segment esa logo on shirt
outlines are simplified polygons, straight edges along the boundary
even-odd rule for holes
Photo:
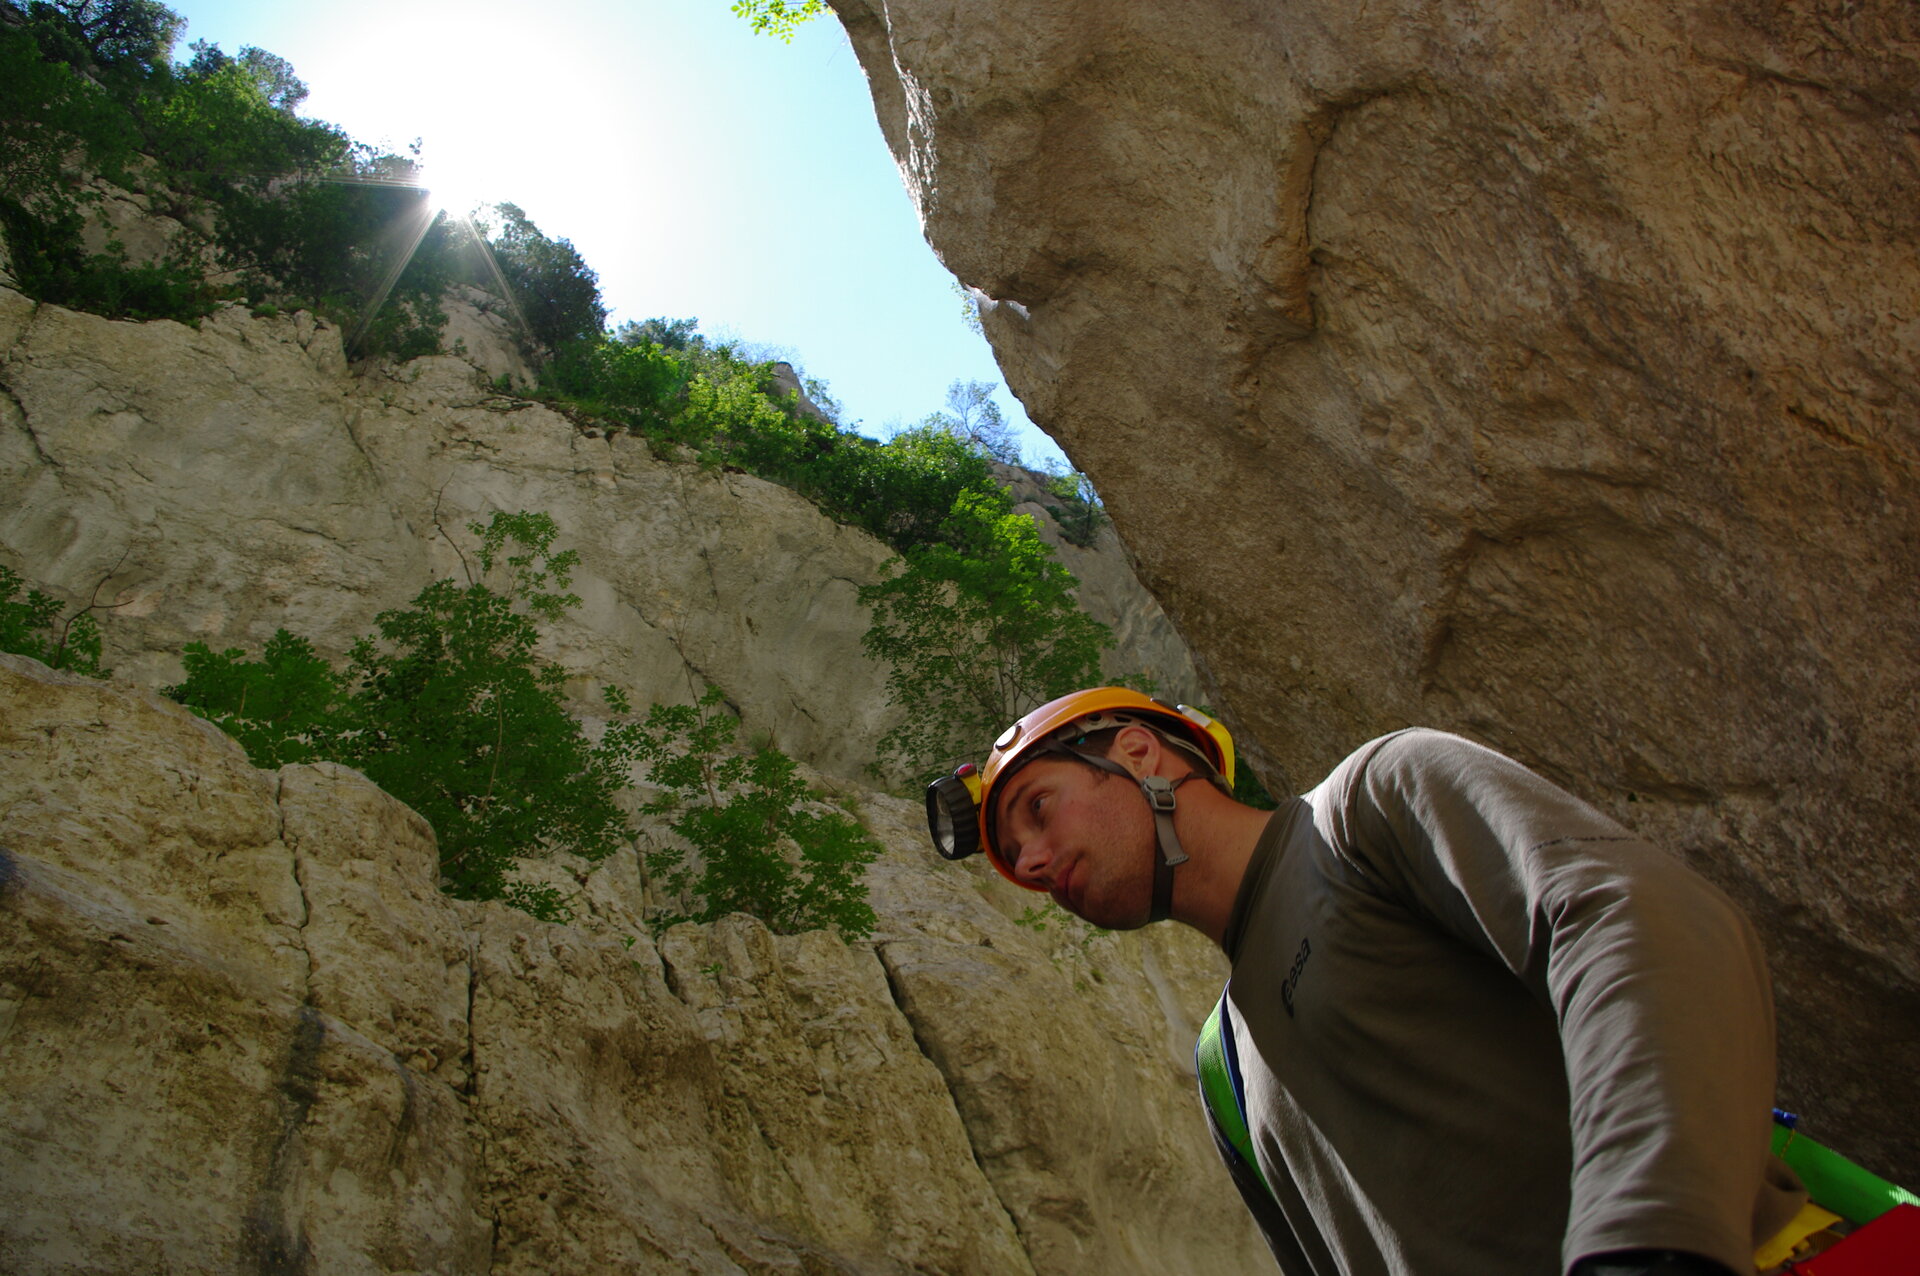
[[[1290,1018],[1295,1015],[1294,1000],[1294,991],[1300,979],[1311,952],[1309,940],[1303,938],[1295,960],[1281,988],[1281,997],[1286,1011]]]

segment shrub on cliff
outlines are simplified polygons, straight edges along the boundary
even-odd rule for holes
[[[546,398],[664,445],[687,446],[706,464],[734,466],[800,492],[830,516],[863,529],[902,551],[946,538],[955,501],[965,492],[998,492],[984,444],[942,415],[881,442],[800,409],[797,395],[775,395],[772,364],[750,361],[730,345],[709,343],[695,332],[693,320],[655,320],[623,326],[615,335],[563,343],[541,371],[541,389]],[[989,424],[974,401],[971,416],[984,429]]]
[[[864,937],[874,926],[861,873],[879,849],[855,820],[811,809],[792,760],[772,747],[741,754],[733,747],[735,720],[715,709],[720,693],[713,689],[694,706],[654,706],[642,724],[617,688],[603,690],[612,721],[593,743],[562,702],[564,670],[534,654],[541,626],[581,603],[568,589],[577,554],[553,551],[556,528],[547,515],[520,511],[469,526],[479,541],[475,572],[464,585],[450,579],[433,580],[407,606],[379,614],[375,632],[354,643],[345,669],[334,670],[306,640],[280,629],[255,661],[242,650],[187,646],[183,681],[165,691],[239,740],[257,767],[324,760],[351,765],[427,819],[437,834],[443,888],[459,899],[500,899],[546,921],[566,920],[568,905],[556,889],[511,880],[517,859],[560,849],[598,863],[632,838],[632,824],[617,802],[635,761],[646,760],[663,794],[644,809],[666,815],[686,844],[655,849],[646,861],[675,902],[665,921],[708,920],[734,910],[753,913],[782,933],[829,925],[848,937]],[[6,582],[0,575],[0,639],[9,633]]]
[[[546,920],[563,920],[566,903],[555,890],[509,880],[517,857],[563,849],[590,861],[603,860],[632,833],[615,797],[627,787],[638,740],[635,724],[614,722],[594,744],[561,700],[565,670],[534,655],[541,620],[553,620],[580,600],[566,591],[577,554],[551,551],[556,528],[546,515],[523,512],[476,523],[478,578],[434,580],[406,607],[380,613],[375,632],[354,644],[346,670],[335,673],[306,641],[281,629],[254,662],[239,648],[216,652],[197,642],[185,649],[186,678],[165,692],[236,736],[259,767],[322,759],[354,766],[428,820],[438,836],[443,888],[460,899],[501,899]],[[604,692],[611,713],[626,714],[625,698],[611,687]],[[490,574],[504,579],[500,592],[483,583]]]
[[[668,827],[685,843],[665,842],[646,853],[645,862],[656,887],[671,900],[659,924],[713,920],[732,912],[749,912],[781,934],[830,927],[849,940],[869,937],[877,920],[868,902],[863,869],[880,854],[880,847],[857,821],[841,813],[812,809],[792,758],[767,745],[742,754],[734,745],[737,721],[720,707],[721,689],[710,686],[693,706],[653,705],[638,734],[637,755],[650,764],[650,779],[662,792],[642,809],[671,817]]]
[[[478,224],[487,239],[501,275],[512,290],[533,346],[544,351],[558,350],[565,343],[600,338],[607,316],[598,287],[598,278],[569,240],[548,238],[514,203],[499,203]],[[499,227],[493,227],[491,216],[499,216]]]
[[[976,756],[982,740],[991,740],[1010,722],[1049,699],[1101,681],[1100,656],[1113,645],[1111,631],[1079,609],[1071,593],[1077,582],[1040,539],[1032,517],[1011,513],[1006,495],[968,492],[955,501],[946,529],[947,541],[911,548],[888,564],[889,577],[858,592],[874,616],[862,643],[868,653],[889,665],[888,698],[906,713],[903,722],[880,740],[879,756],[900,765],[914,779],[926,780]]]
[[[1048,474],[1047,494],[1059,503],[1045,506],[1058,525],[1062,536],[1070,543],[1083,548],[1091,547],[1099,531],[1108,521],[1103,505],[1088,476],[1076,470]]]
[[[28,589],[24,597],[19,596],[26,582],[16,571],[0,565],[0,651],[32,657],[56,669],[65,669],[95,677],[105,677],[107,672],[100,667],[101,641],[98,625],[87,611],[80,611],[61,623],[62,603],[56,598],[36,589]]]
[[[184,67],[168,60],[182,20],[154,0],[60,0],[31,4],[24,25],[0,24],[0,224],[17,285],[37,299],[118,318],[196,320],[223,300],[313,308],[353,332],[353,353],[409,356],[435,351],[445,319],[438,300],[453,278],[449,228],[432,215],[408,159],[356,143],[336,127],[292,114],[306,90],[284,58],[250,46],[236,59],[201,41]],[[103,204],[93,177],[145,195],[153,211],[176,219],[171,250],[155,260],[134,261],[118,241],[89,252],[86,223]],[[209,258],[232,277],[216,287],[208,278]]]

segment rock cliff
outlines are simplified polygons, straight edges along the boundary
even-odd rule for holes
[[[639,702],[689,700],[707,680],[723,686],[748,732],[767,731],[783,749],[835,775],[859,775],[889,723],[882,669],[859,649],[868,618],[855,590],[875,580],[890,550],[865,534],[834,523],[792,492],[748,475],[658,459],[636,437],[581,428],[547,408],[490,388],[499,369],[524,371],[504,333],[470,303],[451,307],[467,353],[348,371],[338,330],[303,313],[262,319],[229,306],[199,325],[114,322],[0,294],[0,553],[42,587],[107,604],[107,663],[121,676],[154,688],[178,679],[180,649],[191,640],[255,650],[283,624],[337,659],[383,609],[406,602],[434,575],[458,575],[469,523],[497,510],[540,509],[556,518],[561,544],[582,554],[575,585],[585,604],[558,626],[550,656],[581,675],[580,703],[597,704],[585,682],[617,682]],[[1138,586],[1111,536],[1103,548],[1061,551],[1088,578],[1084,604],[1126,640],[1116,666],[1153,673],[1174,695],[1192,694],[1192,666],[1156,603]]]
[[[1216,952],[1186,931],[1125,938],[1016,926],[1021,894],[981,870],[930,865],[915,803],[868,795],[865,814],[894,848],[872,874],[881,927],[871,945],[847,946],[823,932],[780,938],[744,916],[649,937],[635,916],[639,884],[631,855],[594,875],[576,926],[442,897],[431,830],[353,771],[325,764],[258,772],[234,742],[169,701],[0,656],[0,1167],[0,1266],[8,1271],[403,1272],[1205,1272],[1250,1267],[1262,1252],[1215,1164],[1181,1059],[1221,973]]]
[[[934,248],[963,282],[991,299],[983,319],[1011,388],[1100,489],[1145,583],[1164,604],[1273,789],[1304,786],[1367,737],[1414,721],[1464,731],[1533,764],[1685,856],[1731,890],[1761,921],[1777,976],[1785,1099],[1862,1159],[1920,1178],[1920,1114],[1905,1078],[1920,1074],[1920,886],[1913,829],[1920,709],[1920,9],[1901,0],[1767,4],[1260,4],[1223,0],[1192,5],[844,0],[833,5],[866,69],[880,121]]]
[[[0,1270],[17,1271],[1207,1272],[1267,1261],[1215,1160],[1191,1092],[1191,1035],[1224,974],[1217,952],[1186,932],[1111,937],[1027,914],[1039,898],[927,855],[919,805],[853,785],[885,720],[880,671],[861,657],[855,588],[873,579],[888,551],[757,478],[673,462],[486,387],[497,364],[484,311],[468,317],[469,356],[348,370],[335,331],[306,317],[221,312],[200,325],[114,323],[0,293],[0,553],[40,584],[107,603],[108,661],[124,681],[94,682],[0,655],[0,1182]],[[870,944],[774,935],[746,917],[648,935],[636,856],[545,869],[577,895],[575,924],[558,927],[439,895],[431,830],[354,772],[323,764],[262,773],[220,732],[141,688],[172,680],[185,641],[257,647],[283,623],[333,655],[433,575],[457,572],[465,522],[512,508],[547,509],[582,555],[583,607],[556,629],[551,654],[590,682],[615,681],[646,698],[683,699],[702,678],[722,683],[743,715],[856,804],[890,849],[869,875],[880,926]],[[1166,627],[1114,564],[1088,598],[1133,633]]]

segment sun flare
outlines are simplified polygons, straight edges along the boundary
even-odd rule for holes
[[[477,167],[442,158],[429,157],[422,167],[421,180],[433,209],[453,217],[467,217],[489,201],[488,185]]]

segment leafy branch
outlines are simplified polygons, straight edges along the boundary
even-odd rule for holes
[[[730,7],[734,14],[747,20],[756,34],[767,34],[790,44],[800,25],[813,19],[824,12],[830,12],[830,6],[822,0],[796,0],[792,4],[786,0],[736,0]]]
[[[672,901],[659,922],[710,921],[733,912],[749,912],[782,934],[830,926],[847,939],[866,938],[876,925],[863,874],[881,848],[858,822],[843,813],[814,810],[792,759],[771,745],[740,753],[734,744],[737,721],[721,707],[721,689],[710,686],[693,705],[654,705],[637,734],[637,755],[650,765],[650,781],[662,791],[641,809],[665,817],[676,840],[664,840],[646,853],[644,861],[656,887]]]

